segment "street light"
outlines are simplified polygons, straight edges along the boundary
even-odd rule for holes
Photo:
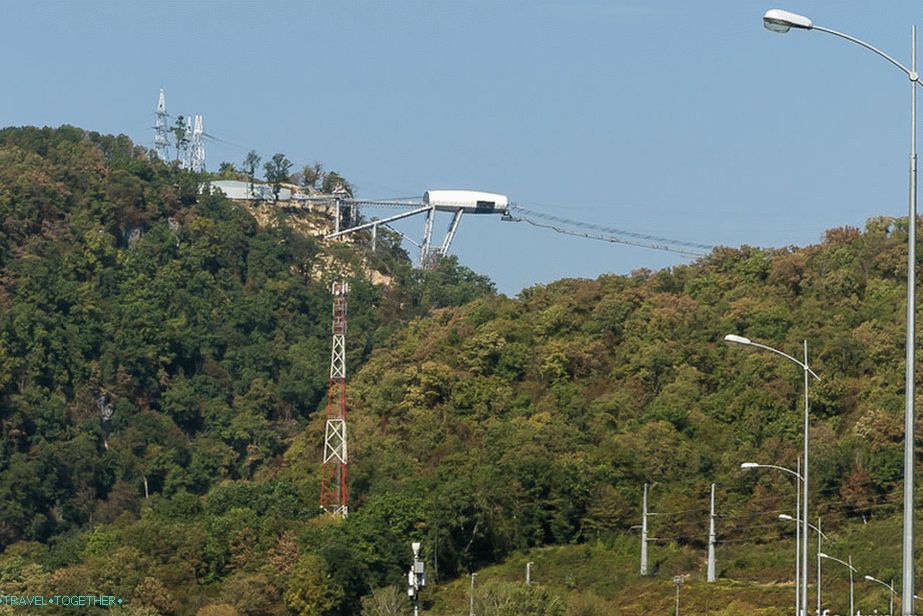
[[[908,241],[905,360],[904,469],[902,563],[902,616],[913,616],[914,577],[914,502],[914,404],[915,302],[915,246],[917,199],[916,109],[917,84],[922,86],[917,70],[916,47],[916,26],[912,26],[911,46],[912,66],[908,68],[887,54],[862,40],[834,30],[814,25],[809,18],[778,9],[771,9],[764,14],[763,20],[765,28],[782,34],[792,28],[814,30],[830,34],[854,43],[878,55],[903,72],[911,82],[911,144],[909,174]]]
[[[773,469],[788,473],[794,476],[799,480],[799,485],[802,477],[800,473],[784,467],[770,464],[762,464],[751,462],[743,462],[740,467],[745,470],[757,469],[762,468]],[[799,459],[799,466],[800,464],[800,457]]]
[[[889,612],[889,616],[893,616],[893,606],[894,596],[896,593],[893,586],[893,579],[890,584],[886,583],[869,575],[865,575],[864,578],[869,581],[875,582],[885,587],[890,591]],[[911,599],[910,613],[912,614],[912,601]],[[902,607],[902,612],[906,611]]]
[[[809,375],[819,381],[820,377],[808,367],[808,351],[807,340],[803,341],[803,362],[781,351],[738,335],[729,334],[724,337],[725,342],[755,347],[781,356],[799,366],[803,370],[804,388],[803,444],[803,458],[802,485],[803,489],[802,508],[804,521],[802,549],[801,578],[801,613],[806,616],[807,608],[808,552],[807,544],[808,526],[809,498],[808,494],[809,482],[809,403],[808,393]],[[807,27],[803,25],[794,27]]]
[[[848,563],[840,559],[833,557],[821,552],[817,555],[821,558],[831,560],[839,563],[845,566],[849,569],[849,586],[850,590],[849,603],[849,616],[855,616],[854,603],[854,582],[853,575],[856,571],[852,564],[851,555],[848,557],[849,561]]]
[[[829,537],[821,531],[821,529],[816,526],[812,524],[808,523],[806,526],[817,533],[825,540],[829,541]],[[788,514],[779,514],[778,516],[779,520],[790,521],[801,523],[801,520],[792,516]]]
[[[829,540],[827,536],[821,531],[821,518],[818,516],[818,525],[816,526],[809,524],[807,525],[816,532],[818,537],[817,554],[817,582],[816,586],[817,608],[817,613],[821,614],[821,585],[822,581],[821,570],[821,538]],[[794,518],[787,514],[780,514],[779,518],[783,520],[793,521],[801,523],[799,518]],[[804,541],[807,542],[807,536]]]
[[[674,576],[673,581],[676,587],[675,606],[675,616],[680,616],[680,588],[683,583],[683,578],[680,576]]]
[[[772,31],[780,33],[787,33],[791,28],[808,29],[812,29],[813,25],[810,19],[790,12],[778,9],[771,9],[765,13],[763,18],[765,27]]]
[[[793,475],[796,479],[796,514],[800,519],[801,511],[800,502],[801,494],[800,487],[802,479],[800,472],[800,458],[798,458],[797,472],[787,468],[775,465],[761,464],[750,462],[745,462],[741,464],[741,468],[745,470],[764,468],[778,470]],[[801,527],[796,524],[795,563],[795,616],[800,614],[799,606],[800,604],[800,561]],[[736,335],[735,338],[741,338]]]
[[[408,574],[408,594],[413,604],[414,616],[419,616],[419,592],[421,588],[426,586],[426,579],[424,562],[419,558],[421,542],[413,542],[411,545],[413,553],[413,562]]]
[[[475,616],[474,607],[474,592],[475,580],[477,573],[472,572],[470,575],[470,580],[469,603],[469,616]]]

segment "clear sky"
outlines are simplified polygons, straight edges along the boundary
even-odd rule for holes
[[[872,215],[906,215],[910,81],[882,59],[852,44],[816,31],[777,35],[762,29],[761,15],[774,6],[805,14],[819,24],[858,36],[909,64],[911,24],[923,22],[920,1],[793,1],[788,5],[742,0],[696,2],[665,0],[432,0],[260,2],[92,2],[3,2],[0,32],[4,82],[0,90],[0,125],[73,125],[108,133],[123,133],[149,147],[158,89],[164,87],[171,114],[204,114],[206,132],[244,147],[208,143],[208,169],[227,159],[239,164],[251,147],[266,157],[282,151],[298,165],[319,160],[354,181],[362,197],[379,198],[418,195],[430,188],[469,188],[506,193],[514,202],[555,215],[705,244],[779,246],[817,242],[826,228],[862,224]],[[464,264],[490,276],[509,295],[533,284],[685,262],[673,254],[570,237],[489,216],[463,219],[453,250]],[[422,220],[404,222],[400,229],[417,238],[422,234]]]

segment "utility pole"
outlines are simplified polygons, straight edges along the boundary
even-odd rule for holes
[[[715,532],[715,483],[711,483],[710,508],[709,532],[708,547],[707,582],[715,582],[716,578],[715,569],[715,545],[716,541]]]
[[[848,557],[849,572],[850,580],[850,595],[849,600],[850,612],[850,616],[856,616],[854,609],[854,583],[853,576],[855,569],[853,568],[851,554]]]
[[[641,541],[641,553],[640,574],[645,577],[648,573],[648,499],[648,485],[646,482],[643,487],[642,510]]]
[[[474,590],[476,573],[471,573],[470,576],[469,604],[469,616],[475,616],[474,607]]]
[[[332,344],[330,376],[328,395],[320,505],[326,512],[337,517],[346,518],[348,514],[348,488],[347,481],[348,459],[346,412],[346,361],[345,338],[347,318],[347,304],[346,299],[349,289],[348,282],[334,282],[332,286],[333,306]]]
[[[817,519],[817,584],[816,588],[817,596],[817,612],[818,616],[822,615],[821,608],[821,558],[820,554],[823,552],[821,543],[822,539],[822,532],[821,519],[820,515]]]
[[[796,524],[796,562],[795,573],[796,577],[795,584],[795,592],[796,596],[795,607],[795,612],[796,616],[803,616],[801,608],[801,593],[800,595],[801,579],[800,573],[801,567],[801,541],[807,541],[806,537],[802,537],[802,530],[801,525]],[[807,514],[801,506],[801,457],[799,456],[797,460],[796,501],[796,517]]]

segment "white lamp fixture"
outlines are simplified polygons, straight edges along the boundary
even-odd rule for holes
[[[745,337],[733,334],[729,334],[724,337],[725,342],[741,344],[747,345],[751,344],[751,340]]]
[[[771,9],[766,12],[763,17],[764,27],[771,31],[779,33],[787,33],[791,28],[806,29],[813,29],[812,21],[806,17],[780,9]]]

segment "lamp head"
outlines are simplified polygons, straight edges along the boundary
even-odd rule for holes
[[[809,18],[793,13],[779,9],[771,9],[766,12],[763,17],[764,27],[771,31],[779,33],[786,33],[792,28],[805,29],[809,29],[813,28],[813,24]]]
[[[864,578],[865,579],[869,581],[878,581],[877,579],[869,575],[865,575]]]
[[[421,543],[419,542],[414,542],[411,544],[413,552],[415,558],[418,558],[421,545]]]
[[[821,552],[817,555],[821,558],[829,559],[830,557],[826,554]]]
[[[729,334],[724,337],[724,341],[730,343],[735,343],[740,344],[747,345],[751,344],[751,340],[745,337],[733,334]]]
[[[761,465],[758,464],[753,462],[745,462],[740,465],[741,470],[742,469],[746,469],[745,470],[757,468]]]
[[[794,519],[791,515],[787,514],[779,514],[779,519],[784,520],[790,521],[794,521]]]

